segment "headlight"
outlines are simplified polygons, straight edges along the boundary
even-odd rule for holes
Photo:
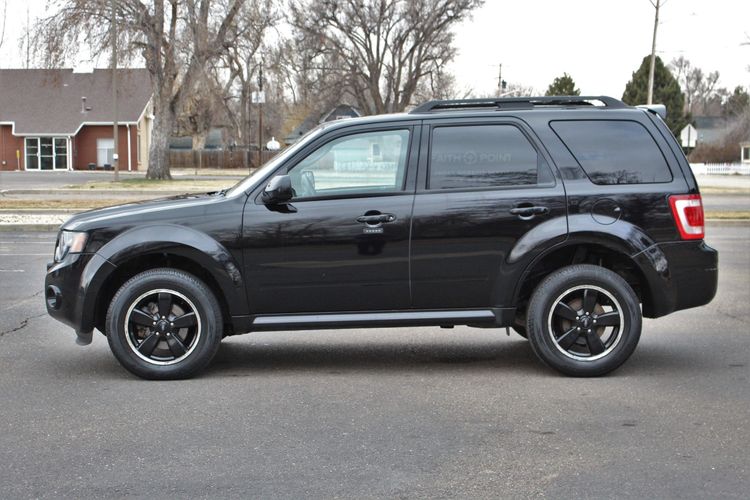
[[[84,232],[61,231],[57,241],[54,257],[55,262],[59,262],[63,260],[68,253],[81,253],[86,245],[88,234]]]

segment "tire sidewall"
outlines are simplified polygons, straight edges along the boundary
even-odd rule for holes
[[[116,293],[107,312],[106,323],[106,332],[111,350],[120,363],[129,371],[141,377],[149,379],[168,379],[185,378],[193,375],[208,365],[218,349],[222,334],[222,323],[219,305],[209,288],[195,277],[185,272],[169,269],[158,269],[141,273],[128,280]],[[147,362],[137,355],[128,343],[125,319],[129,308],[137,298],[144,294],[156,289],[169,289],[184,295],[193,303],[201,320],[201,334],[194,349],[182,361],[169,365],[158,365]]]
[[[576,376],[599,376],[613,371],[628,359],[638,344],[642,326],[642,317],[638,300],[632,289],[622,277],[607,269],[591,265],[577,265],[564,268],[550,275],[537,286],[530,302],[527,323],[527,330],[532,348],[538,357],[548,365],[566,374]],[[567,290],[578,286],[595,286],[605,290],[615,298],[620,306],[625,325],[618,343],[613,350],[601,358],[592,361],[578,360],[568,357],[559,350],[549,331],[548,319],[551,308],[555,305],[557,298]]]

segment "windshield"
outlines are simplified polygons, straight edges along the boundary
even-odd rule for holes
[[[260,181],[279,166],[282,163],[292,156],[306,145],[310,141],[322,133],[332,122],[327,122],[319,125],[309,131],[305,134],[291,146],[282,151],[253,173],[240,181],[234,186],[227,191],[227,196],[232,196],[240,193],[244,193],[254,187],[256,183]]]

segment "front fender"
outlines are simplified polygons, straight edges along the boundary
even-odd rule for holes
[[[97,258],[90,260],[81,277],[79,297],[79,304],[84,331],[93,329],[96,301],[104,285],[117,268],[138,257],[151,254],[166,254],[185,258],[199,265],[211,275],[221,289],[231,316],[247,315],[248,311],[245,287],[239,266],[232,254],[223,245],[207,234],[188,227],[171,224],[161,224],[130,229],[122,233],[98,249],[96,253]]]

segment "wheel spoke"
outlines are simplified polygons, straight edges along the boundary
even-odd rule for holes
[[[605,351],[605,347],[599,336],[595,332],[591,332],[586,334],[585,339],[592,357],[593,356],[600,354]]]
[[[176,335],[172,334],[167,337],[167,342],[170,350],[176,359],[184,355],[187,351],[187,349],[183,343]]]
[[[157,333],[151,333],[137,348],[139,352],[145,356],[150,356],[153,352],[156,346],[159,342],[159,337]]]
[[[555,315],[561,316],[566,319],[573,321],[577,320],[578,315],[576,311],[567,304],[563,302],[559,302],[555,307],[554,312]]]
[[[173,319],[172,321],[174,329],[184,328],[196,325],[197,322],[195,312],[190,312],[188,313]]]
[[[591,314],[595,308],[598,296],[598,292],[592,289],[586,288],[583,294],[583,309],[586,314]]]
[[[163,292],[158,294],[158,307],[159,315],[167,318],[171,311],[172,307],[172,295],[169,293],[165,293]]]
[[[580,335],[580,331],[574,327],[569,330],[555,340],[559,343],[558,344],[562,349],[567,350],[577,341]]]
[[[132,322],[138,325],[151,327],[153,325],[154,319],[151,315],[135,307],[132,312],[129,319]]]
[[[597,326],[618,326],[620,323],[620,317],[618,311],[612,311],[600,315],[596,318]]]

